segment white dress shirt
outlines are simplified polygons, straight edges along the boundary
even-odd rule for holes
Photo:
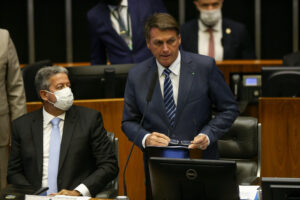
[[[132,31],[131,24],[130,13],[128,13],[128,0],[122,0],[121,4],[118,6],[119,12],[121,16],[120,16],[123,21],[126,28],[129,27],[129,33],[130,37],[125,39],[127,40],[125,41],[132,50]],[[108,5],[108,6],[110,10],[110,17],[112,24],[112,26],[119,35],[120,35],[120,29],[118,20],[116,19],[112,13],[115,12],[115,16],[118,16],[118,14],[115,9],[118,7],[116,6]],[[129,26],[128,24],[129,22]]]
[[[224,49],[222,43],[222,39],[223,35],[222,30],[222,20],[220,19],[215,26],[212,27],[213,31],[214,41],[214,50],[215,60],[221,61],[222,60],[223,60],[224,53]],[[210,28],[203,24],[203,23],[199,18],[198,23],[198,28],[199,26],[198,35],[198,53],[204,55],[208,55],[209,46],[209,42],[210,36],[208,31],[206,31]]]
[[[47,187],[48,185],[48,167],[49,155],[50,139],[52,128],[51,120],[54,118],[55,118],[55,116],[54,116],[50,114],[43,108],[43,166],[42,183],[42,187]],[[81,193],[84,196],[91,196],[91,195],[88,189],[84,184],[80,184],[79,186],[74,189]],[[65,113],[61,114],[62,115],[57,116],[57,118],[60,118],[59,126],[61,138],[62,138],[63,134],[63,130],[65,117]]]

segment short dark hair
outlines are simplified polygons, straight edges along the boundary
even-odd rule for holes
[[[144,30],[145,34],[145,37],[147,41],[150,39],[150,30],[153,28],[158,28],[158,29],[163,31],[166,30],[175,30],[178,36],[179,34],[179,26],[176,20],[170,14],[164,13],[157,13],[150,17],[149,17],[145,24]]]

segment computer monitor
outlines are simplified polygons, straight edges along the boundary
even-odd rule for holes
[[[265,97],[299,97],[300,95],[300,67],[295,67],[282,66],[278,67],[262,67],[261,73],[262,75],[262,96]]]
[[[75,66],[71,67],[67,67],[71,84],[72,91],[75,99],[90,99],[113,98],[120,98],[124,97],[124,92],[127,79],[128,72],[135,64],[119,64],[117,65],[103,65],[81,66],[77,67]]]
[[[154,200],[168,199],[177,200],[211,200],[209,199],[218,200],[235,200],[239,199],[239,189],[236,174],[236,163],[233,161],[193,159],[180,159],[156,157],[150,157],[149,162],[148,160],[152,195]]]
[[[265,200],[300,200],[300,178],[276,178],[272,177],[268,178],[263,176],[261,184],[262,190],[262,199]]]

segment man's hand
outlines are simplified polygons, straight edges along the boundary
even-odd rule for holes
[[[74,190],[69,190],[63,189],[57,193],[51,194],[51,196],[60,195],[75,196],[81,196],[81,195],[78,191]]]
[[[168,146],[170,139],[169,137],[164,134],[158,133],[159,132],[154,132],[148,136],[147,137],[145,141],[145,145],[148,146]]]
[[[208,147],[209,143],[209,140],[207,135],[200,133],[202,134],[200,134],[195,137],[194,138],[194,139],[188,147],[190,149],[199,149],[204,150]]]

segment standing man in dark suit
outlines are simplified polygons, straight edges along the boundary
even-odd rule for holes
[[[225,82],[222,74],[212,58],[179,50],[181,42],[181,38],[178,25],[174,18],[167,14],[156,14],[148,20],[145,26],[145,30],[147,45],[154,57],[136,65],[129,73],[125,93],[122,129],[131,141],[139,134],[135,143],[138,146],[143,150],[147,146],[168,146],[169,142],[176,140],[181,141],[187,140],[190,141],[189,148],[198,148],[203,150],[203,158],[218,159],[217,140],[228,130],[239,113],[237,104],[231,91]],[[148,111],[145,115],[144,121],[139,132],[139,124],[146,106],[146,96],[153,76],[158,76],[154,89],[152,100],[149,104]],[[214,104],[217,113],[213,119],[211,109]]]
[[[106,184],[116,177],[118,173],[117,161],[112,149],[111,142],[109,141],[104,128],[102,118],[99,112],[90,109],[72,105],[73,103],[73,95],[70,88],[70,82],[65,68],[59,67],[47,67],[38,71],[35,80],[37,90],[43,102],[43,108],[25,115],[15,120],[12,127],[12,143],[8,169],[8,181],[10,184],[31,185],[38,187],[50,187],[46,194],[61,194],[75,196],[83,195],[86,196],[94,196],[104,188]]]
[[[215,58],[215,60],[242,59],[255,59],[254,51],[251,43],[248,37],[247,31],[244,25],[238,22],[228,19],[222,18],[221,7],[222,9],[223,0],[193,0],[196,7],[199,10],[200,14],[198,19],[194,19],[184,24],[181,28],[182,46],[183,50],[189,51],[191,52],[209,56]]]
[[[151,52],[147,49],[145,40],[143,36],[143,29],[146,19],[153,14],[157,12],[167,12],[162,0],[100,0],[100,2],[93,8],[89,11],[87,15],[90,28],[91,38],[91,64],[105,64],[109,61],[111,64],[134,63],[140,62],[150,57],[151,57]]]
[[[228,130],[239,113],[236,102],[231,91],[225,82],[222,74],[212,58],[179,50],[181,42],[181,38],[178,25],[174,18],[167,14],[155,14],[146,22],[145,29],[145,35],[148,47],[151,51],[154,57],[148,59],[132,68],[128,76],[125,93],[122,128],[127,137],[132,141],[136,138],[135,143],[143,152],[146,146],[167,146],[172,144],[187,145],[191,149],[199,149],[203,150],[202,157],[206,159],[219,159],[217,144],[217,140]],[[157,76],[152,97],[152,101],[147,105],[146,98],[155,76]],[[145,164],[147,198],[151,199],[150,195],[148,170]],[[211,108],[214,105],[218,113],[212,118]],[[144,120],[141,128],[139,124],[144,114]],[[148,106],[147,113],[144,112]]]

